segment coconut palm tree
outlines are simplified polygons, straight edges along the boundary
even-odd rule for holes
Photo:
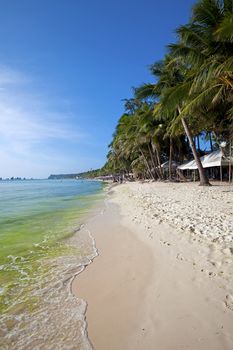
[[[198,167],[201,185],[210,185],[203,168],[193,139],[193,135],[197,136],[201,133],[212,135],[216,140],[233,137],[233,29],[233,5],[232,0],[199,0],[193,8],[192,16],[188,24],[177,28],[178,40],[176,44],[169,45],[169,53],[164,59],[152,65],[150,69],[155,78],[155,84],[145,84],[134,90],[134,98],[125,101],[126,115],[118,124],[112,146],[112,153],[120,159],[124,159],[135,165],[144,163],[151,177],[155,176],[152,169],[160,169],[161,156],[165,153],[170,158],[169,171],[171,179],[171,168],[173,153],[183,145],[184,135],[188,138],[192,152]],[[159,170],[158,176],[162,175]]]
[[[177,29],[178,41],[176,44],[169,45],[170,53],[188,67],[188,74],[186,74],[187,89],[190,99],[182,108],[182,115],[186,115],[193,112],[193,108],[201,104],[206,104],[206,105],[219,103],[222,101],[231,101],[229,108],[229,113],[232,112],[233,76],[233,7],[232,0],[200,0],[193,8],[191,21],[187,25],[181,26]]]
[[[170,45],[170,52],[172,57],[186,69],[183,82],[180,82],[176,87],[172,87],[165,92],[164,103],[173,110],[177,104],[179,113],[177,119],[181,121],[188,137],[198,166],[201,180],[201,184],[208,184],[207,180],[203,176],[200,161],[195,153],[195,149],[187,122],[194,117],[199,122],[201,121],[200,114],[200,110],[207,110],[205,123],[216,127],[217,119],[219,123],[219,115],[215,112],[220,108],[216,106],[222,106],[221,120],[221,124],[227,124],[232,131],[233,93],[233,55],[232,28],[230,25],[232,22],[233,7],[232,0],[219,1],[215,0],[201,0],[194,6],[192,18],[189,24],[180,27],[177,31],[179,40],[177,44]]]
[[[151,68],[153,74],[157,76],[157,83],[152,87],[148,88],[148,85],[144,85],[134,90],[137,98],[145,99],[147,97],[152,97],[160,99],[160,103],[156,106],[154,115],[158,118],[158,116],[167,122],[167,133],[170,137],[170,162],[169,166],[171,178],[172,150],[172,136],[177,135],[179,129],[178,117],[181,112],[181,106],[188,100],[183,98],[188,95],[190,83],[185,80],[187,69],[171,56],[167,55],[164,60],[154,64]],[[200,176],[200,185],[209,185],[209,182],[201,163],[200,158],[197,152],[196,147],[193,141],[193,137],[191,130],[185,117],[179,119],[182,124],[189,141],[192,152],[197,164]]]

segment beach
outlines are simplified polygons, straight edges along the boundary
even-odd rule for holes
[[[0,113],[0,350],[233,350],[233,55],[233,0],[139,1],[22,1],[1,1]]]
[[[199,187],[197,183],[167,183],[163,182],[149,183],[133,182],[112,187],[107,194],[102,212],[89,220],[85,226],[94,238],[98,255],[72,283],[72,293],[87,302],[86,319],[88,337],[94,349],[100,350],[111,349],[162,349],[166,350],[191,349],[233,349],[233,286],[232,282],[233,238],[232,219],[233,215],[232,200],[233,189],[231,185],[216,183],[210,187]]]

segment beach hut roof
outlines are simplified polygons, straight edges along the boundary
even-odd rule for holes
[[[161,163],[161,168],[166,169],[170,168],[169,167],[169,161],[164,162],[162,165]],[[178,166],[178,163],[174,161],[172,161],[172,167],[175,168]]]
[[[178,169],[183,170],[188,170],[186,169],[192,170],[197,169],[195,160],[191,160],[191,161],[185,163],[179,166],[178,165]]]
[[[229,161],[232,165],[233,163],[233,157],[224,157],[224,156],[221,149],[220,149],[202,157],[200,159],[204,168],[215,167],[225,166],[229,165]],[[189,162],[181,165],[182,166],[178,166],[178,169],[183,170],[188,170],[186,169],[192,170],[197,169],[196,161],[194,160],[193,160]]]

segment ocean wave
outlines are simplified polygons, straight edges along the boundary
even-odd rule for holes
[[[92,190],[89,192],[89,183],[80,185],[78,181],[61,184],[53,183],[54,197],[50,202],[49,211],[46,212],[48,201],[43,208],[43,199],[47,191],[41,196],[41,191],[35,191],[34,185],[40,189],[48,186],[47,182],[30,183],[30,204],[31,210],[24,212],[21,207],[28,208],[28,203],[19,204],[8,184],[7,188],[9,203],[0,222],[0,234],[2,243],[0,249],[0,348],[4,350],[26,350],[36,349],[40,350],[69,349],[75,349],[90,350],[92,347],[87,337],[85,317],[86,303],[73,296],[71,292],[71,285],[73,277],[81,272],[92,260],[98,254],[93,239],[85,226],[80,225],[84,217],[98,197],[101,184],[96,185],[92,183]],[[62,197],[67,197],[67,186],[73,199],[69,201],[63,201]],[[76,191],[77,183],[80,191],[78,197]],[[37,199],[40,192],[40,203]],[[93,194],[87,196],[87,192]]]
[[[16,301],[10,305],[11,310],[4,314],[0,322],[0,331],[2,336],[0,343],[1,348],[5,350],[23,350],[35,348],[39,350],[55,349],[74,349],[91,350],[92,346],[87,336],[85,316],[86,306],[85,301],[76,298],[71,291],[71,285],[74,277],[82,271],[98,254],[94,241],[89,231],[83,225],[82,230],[77,231],[65,244],[72,248],[82,247],[82,251],[77,255],[60,256],[52,259],[42,261],[41,265],[47,272],[47,274],[39,276],[31,285],[28,291],[24,290]],[[17,261],[16,257],[10,257],[13,262]]]

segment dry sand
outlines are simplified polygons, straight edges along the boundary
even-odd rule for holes
[[[107,196],[105,209],[102,215],[97,216],[86,225],[96,240],[99,255],[73,283],[73,292],[88,302],[87,314],[88,334],[94,348],[98,350],[152,350],[156,349],[167,350],[195,349],[228,350],[233,349],[233,294],[232,275],[233,269],[232,216],[232,186],[214,186],[210,188],[200,188],[197,184],[131,183],[114,187]]]

